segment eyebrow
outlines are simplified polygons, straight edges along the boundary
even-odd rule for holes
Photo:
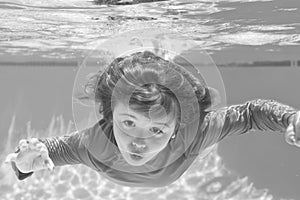
[[[123,115],[131,117],[137,120],[137,119],[138,118],[133,115],[125,113],[123,113],[119,115]],[[171,127],[166,123],[160,122],[153,122],[156,124],[163,125],[169,128]]]

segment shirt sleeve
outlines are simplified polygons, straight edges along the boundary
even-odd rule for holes
[[[204,126],[203,130],[205,146],[209,146],[216,143],[220,141],[227,136],[232,135],[239,135],[247,132],[256,130],[263,131],[270,131],[285,132],[289,124],[291,116],[295,115],[297,111],[296,109],[290,106],[282,104],[274,100],[267,100],[258,99],[254,100],[248,101],[246,103],[232,106],[209,112],[205,117],[203,125]]]
[[[55,166],[69,165],[78,164],[82,164],[86,163],[87,155],[87,150],[84,144],[85,138],[87,136],[86,134],[88,130],[84,130],[79,132],[77,131],[67,135],[54,137],[50,138],[43,138],[38,140],[40,141],[46,145],[49,155],[50,158],[53,162]]]

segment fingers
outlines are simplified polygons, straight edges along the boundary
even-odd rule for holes
[[[298,146],[296,147],[300,147],[300,112],[297,112],[297,113],[289,125],[286,131],[285,135],[285,139],[288,144]]]
[[[28,141],[24,139],[23,139],[19,141],[18,151],[17,152],[8,154],[5,159],[4,163],[7,164],[11,162],[16,161],[17,156],[19,152],[23,152],[28,150]]]
[[[295,145],[298,147],[300,147],[300,111],[299,112],[298,111],[296,115],[295,126],[295,130],[296,128],[295,133]]]
[[[33,165],[36,170],[43,169],[47,168],[48,169],[52,171],[54,168],[54,164],[52,160],[50,159],[46,145],[45,145],[36,138],[32,138],[27,140],[24,139],[20,140],[19,145],[20,153],[29,151],[30,152],[34,152],[38,154],[36,155],[40,155],[40,159],[37,159],[34,163]],[[9,159],[14,157],[10,156]]]
[[[41,142],[36,138],[32,138],[27,140],[24,139],[20,140],[19,144],[19,148],[21,152],[24,152],[30,150],[35,150],[39,151],[41,147]]]
[[[48,151],[46,147],[47,146],[43,146],[40,151],[41,153],[42,159],[44,160],[44,164],[46,167],[47,168],[51,171],[54,169],[54,164],[50,157],[49,156]]]
[[[13,153],[11,153],[7,155],[5,159],[4,163],[7,164],[16,160],[16,158],[17,154]]]
[[[293,145],[294,145],[294,144],[296,140],[295,136],[294,127],[293,123],[290,123],[285,134],[285,139],[288,144]]]
[[[21,152],[27,151],[28,149],[28,145],[29,141],[24,139],[20,140],[19,144],[19,148]]]
[[[34,150],[38,149],[36,147],[38,143],[40,143],[38,139],[36,138],[32,138],[30,139],[28,145],[29,143],[29,149]]]
[[[35,148],[37,151],[41,151],[43,149],[44,145],[41,143],[37,143],[35,147]]]
[[[47,147],[41,142],[37,139],[36,138],[32,138],[29,143],[30,144],[29,146],[31,150],[34,150],[40,153],[41,156],[43,161],[43,165],[46,166],[44,167],[51,171],[54,169],[54,164],[52,160],[51,160],[49,156]]]

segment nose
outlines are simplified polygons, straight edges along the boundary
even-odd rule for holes
[[[141,140],[134,140],[136,141],[132,141],[129,145],[129,148],[131,152],[139,154],[141,154],[146,152],[148,148],[145,142]]]

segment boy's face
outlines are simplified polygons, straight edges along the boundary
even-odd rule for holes
[[[148,161],[155,157],[158,153],[166,147],[175,130],[176,121],[172,115],[151,115],[151,119],[131,109],[123,103],[117,103],[113,111],[113,130],[115,138],[121,153],[126,161],[130,164],[135,166],[139,166],[144,164]]]

